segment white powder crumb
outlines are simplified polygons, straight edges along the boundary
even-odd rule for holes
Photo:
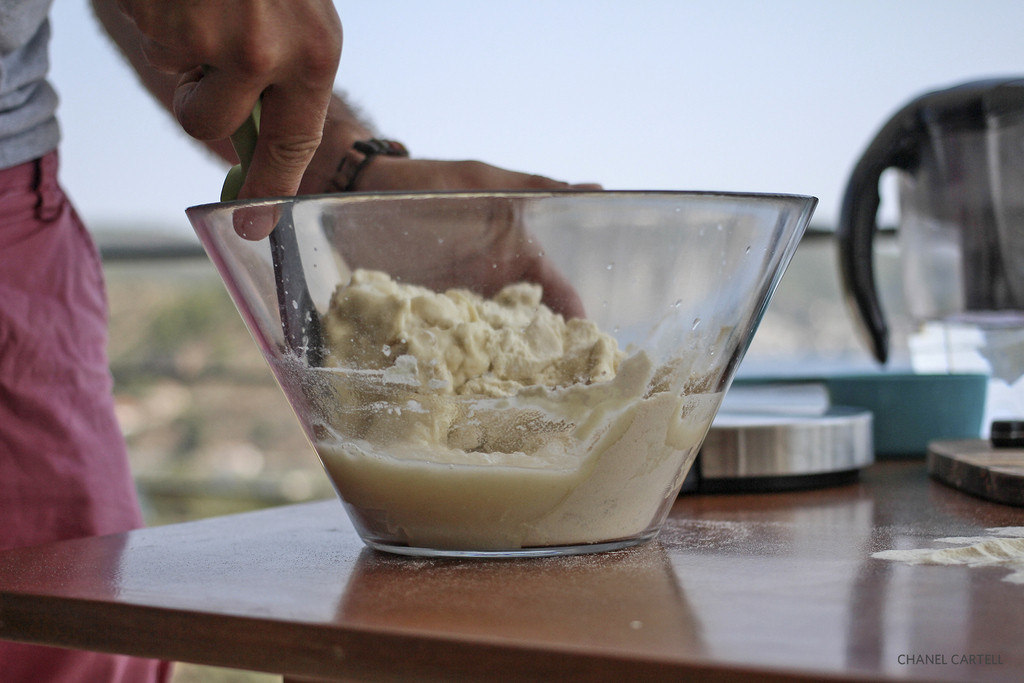
[[[997,567],[1006,569],[1011,572],[1002,580],[1013,583],[1024,584],[1024,527],[998,527],[985,530],[988,536],[980,537],[950,537],[937,539],[937,543],[958,544],[959,547],[935,549],[891,550],[873,553],[872,558],[903,562],[916,565],[951,565],[973,567]]]

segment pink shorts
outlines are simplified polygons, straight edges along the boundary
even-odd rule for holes
[[[142,522],[123,439],[113,411],[112,383],[107,360],[107,308],[100,262],[93,243],[57,181],[58,158],[55,151],[39,160],[0,171],[0,550],[70,538],[119,532],[138,527]],[[165,662],[58,649],[0,641],[0,682],[29,681],[61,682],[168,681],[170,666]]]

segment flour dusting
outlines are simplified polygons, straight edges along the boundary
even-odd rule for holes
[[[1013,583],[1024,584],[1024,527],[998,527],[985,530],[990,536],[976,537],[950,537],[937,539],[939,543],[955,544],[959,547],[935,549],[891,550],[873,553],[874,558],[920,565],[954,565],[972,567],[997,567],[1006,569],[1011,571],[1003,580]]]

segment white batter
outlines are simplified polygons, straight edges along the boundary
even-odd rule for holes
[[[658,522],[684,477],[720,401],[720,394],[682,394],[685,368],[655,367],[643,351],[625,358],[614,339],[586,320],[565,320],[542,304],[540,286],[512,284],[489,301],[462,289],[441,293],[393,281],[384,273],[357,271],[349,285],[338,288],[324,322],[331,367],[314,370],[319,379],[304,387],[323,423],[315,444],[338,491],[364,532],[376,540],[441,549],[496,549],[592,543],[636,536]]]

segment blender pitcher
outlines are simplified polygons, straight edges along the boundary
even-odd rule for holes
[[[900,215],[898,233],[906,308],[917,330],[909,341],[913,369],[926,372],[986,372],[1000,385],[1003,395],[993,399],[991,385],[988,402],[1007,417],[1024,415],[1024,382],[1011,389],[1024,372],[1024,76],[970,82],[918,96],[901,109],[882,127],[854,168],[845,192],[837,232],[841,273],[845,294],[878,362],[886,363],[889,353],[889,328],[874,281],[872,245],[877,223],[880,176],[889,168],[897,170]]]

